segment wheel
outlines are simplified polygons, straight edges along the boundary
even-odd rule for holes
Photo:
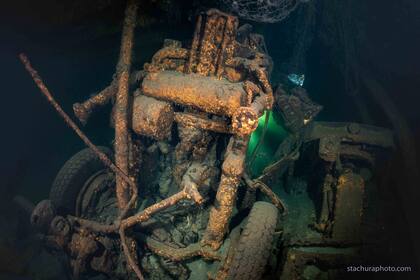
[[[50,191],[50,199],[60,215],[72,214],[74,215],[76,211],[76,206],[79,194],[84,188],[87,182],[92,181],[94,176],[103,172],[100,171],[107,170],[105,166],[97,156],[91,149],[87,148],[82,150],[69,159],[60,170],[55,178]],[[110,149],[106,147],[97,147],[111,158],[112,154]]]
[[[255,280],[261,278],[268,260],[273,243],[278,216],[278,210],[273,204],[266,202],[259,201],[254,204],[251,210],[245,225],[242,231],[233,256],[229,273],[228,279],[239,280]]]

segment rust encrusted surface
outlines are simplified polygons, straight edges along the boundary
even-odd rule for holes
[[[138,6],[136,0],[130,0],[127,4],[122,36],[120,54],[116,72],[117,76],[117,84],[118,90],[116,95],[114,120],[115,122],[115,142],[114,146],[115,154],[115,160],[116,164],[124,173],[129,174],[129,162],[128,162],[130,139],[128,123],[129,93],[129,82],[134,32]],[[126,182],[121,177],[117,175],[116,180],[116,191],[118,206],[120,209],[124,209],[130,200],[130,191]]]
[[[226,122],[222,121],[211,120],[211,119],[201,117],[201,116],[195,114],[183,113],[179,112],[175,113],[175,121],[181,124],[186,127],[197,128],[203,130],[207,130],[219,133],[231,133],[231,130],[229,126]]]
[[[86,124],[90,115],[96,107],[106,105],[109,101],[115,95],[117,91],[117,87],[115,82],[114,82],[99,93],[82,103],[75,103],[73,106],[73,110],[76,116],[82,124]]]
[[[200,243],[195,243],[188,246],[184,248],[175,248],[158,241],[154,239],[149,237],[145,237],[146,244],[148,248],[156,254],[176,262],[178,262],[195,257],[200,256],[208,260],[218,260],[220,261],[222,257],[218,254],[212,250],[207,247],[203,247]]]
[[[210,211],[210,216],[204,238],[199,242],[178,250],[151,240],[146,242],[151,250],[160,255],[176,261],[196,256],[212,259],[220,259],[214,251],[219,248],[225,237],[236,200],[237,189],[244,169],[245,156],[250,134],[254,131],[258,124],[258,119],[264,111],[272,107],[272,91],[268,80],[269,64],[265,56],[255,52],[252,59],[244,58],[235,58],[238,42],[235,41],[238,23],[237,18],[213,9],[200,16],[196,28],[191,50],[185,49],[179,41],[167,40],[162,48],[153,57],[151,63],[146,63],[141,75],[134,77],[136,82],[143,80],[141,88],[132,98],[129,94],[132,45],[137,6],[135,0],[128,0],[121,44],[120,56],[116,71],[116,79],[104,90],[97,95],[80,104],[74,104],[74,112],[84,124],[95,107],[104,105],[115,98],[113,113],[115,132],[115,166],[107,159],[109,164],[116,173],[116,193],[120,216],[110,225],[74,217],[69,219],[76,228],[90,232],[113,233],[118,232],[126,259],[139,279],[143,278],[135,256],[137,250],[135,241],[130,235],[126,236],[126,229],[149,220],[151,216],[162,210],[175,205],[182,200],[190,200],[199,205],[203,203],[210,186],[207,182],[219,172],[215,169],[216,155],[211,165],[208,161],[209,147],[215,147],[218,142],[217,132],[233,134],[226,149],[221,169],[222,173],[214,204]],[[131,129],[137,134],[148,136],[156,140],[170,139],[172,125],[177,122],[179,142],[174,151],[174,165],[173,176],[182,190],[175,194],[152,205],[137,214],[127,217],[130,209],[137,200],[136,174],[139,174],[139,164],[143,147],[138,138],[132,138]],[[76,247],[77,251],[84,252],[83,248]]]
[[[216,250],[220,247],[227,231],[229,222],[236,200],[237,189],[243,172],[244,172],[245,159],[245,155],[249,139],[249,137],[239,137],[235,136],[231,138],[225,153],[225,159],[222,168],[222,174],[214,204],[210,211],[210,215],[209,220],[205,234],[202,240],[202,244],[206,246],[207,245]]]
[[[235,49],[235,40],[238,23],[238,19],[237,18],[214,9],[210,9],[207,13],[200,15],[197,22],[187,67],[186,68],[186,73],[197,73],[206,76],[214,76],[221,77],[224,73],[225,61],[229,59],[233,56]]]
[[[218,79],[214,77],[206,77],[193,73],[188,75],[172,71],[163,71],[156,73],[149,73],[145,78],[142,85],[142,91],[145,95],[187,106],[191,106],[206,112],[224,116],[224,115],[231,116],[235,113],[238,108],[246,104],[246,94],[241,83],[231,83],[224,79]]]
[[[137,134],[149,136],[157,140],[163,140],[169,138],[171,132],[171,128],[174,120],[174,114],[173,107],[168,102],[157,100],[153,98],[138,94],[133,98],[132,128]]]
[[[73,110],[76,116],[83,125],[86,124],[91,114],[98,108],[103,106],[107,104],[115,97],[118,90],[117,83],[115,79],[114,79],[109,86],[104,89],[97,94],[89,98],[81,103],[77,103],[73,104]],[[144,77],[145,71],[141,70],[142,71],[136,71],[131,74],[129,80],[130,86],[134,86],[138,84]]]
[[[151,72],[157,72],[165,70],[172,70],[182,72],[184,71],[187,60],[189,56],[189,50],[179,47],[170,46],[160,49],[153,57],[151,63],[147,63],[143,66],[145,70]]]

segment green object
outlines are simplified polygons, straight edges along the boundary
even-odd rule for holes
[[[258,126],[251,136],[247,152],[247,161],[248,171],[252,177],[258,177],[267,166],[273,162],[274,156],[277,149],[281,142],[287,137],[288,133],[280,122],[278,121],[282,118],[276,118],[271,110],[269,113],[264,113],[264,115],[260,117]],[[264,133],[264,129],[267,116],[268,116],[268,124],[267,122],[264,138],[262,139]],[[258,142],[262,140],[262,143],[258,146]],[[255,156],[252,155],[255,153]]]

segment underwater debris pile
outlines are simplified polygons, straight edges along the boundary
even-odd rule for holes
[[[32,223],[43,235],[46,248],[66,253],[75,280],[100,276],[110,279],[261,279],[268,263],[271,270],[285,279],[297,279],[308,270],[308,261],[316,260],[333,269],[357,258],[355,254],[363,236],[361,219],[366,184],[370,181],[377,151],[393,148],[392,135],[388,130],[351,123],[331,123],[313,122],[322,107],[311,100],[303,87],[285,89],[280,85],[273,93],[269,78],[273,64],[261,35],[253,33],[249,24],[240,26],[237,17],[212,9],[199,15],[191,45],[174,40],[165,40],[163,46],[140,71],[131,71],[131,53],[136,6],[135,1],[128,1],[119,61],[114,81],[100,93],[72,107],[76,116],[84,125],[95,110],[113,101],[111,124],[115,129],[114,152],[106,147],[96,147],[59,106],[24,54],[20,58],[42,92],[68,124],[89,147],[70,158],[57,175],[52,187],[49,199],[38,204],[32,212]],[[254,178],[245,162],[250,136],[257,128],[259,119],[270,110],[281,117],[289,134],[273,154],[273,162]],[[320,197],[321,210],[312,206],[308,194]],[[326,246],[334,247],[333,253],[317,249]],[[307,170],[320,170],[319,175]],[[296,203],[298,196],[304,203]],[[274,189],[281,184],[283,190]]]
[[[22,54],[21,59],[41,90],[58,111],[92,150],[83,150],[68,162],[57,176],[50,198],[59,215],[53,219],[51,228],[46,231],[51,241],[70,253],[73,275],[77,277],[92,270],[111,273],[110,269],[99,268],[95,262],[107,262],[116,258],[115,254],[104,253],[101,260],[90,260],[90,256],[97,253],[99,247],[108,247],[101,242],[116,244],[107,234],[118,233],[126,260],[139,279],[143,278],[140,268],[135,236],[126,236],[127,229],[150,220],[154,214],[177,204],[182,200],[192,200],[190,207],[195,204],[200,205],[209,198],[209,187],[217,189],[215,208],[208,204],[206,208],[208,223],[200,234],[201,241],[189,238],[194,242],[178,249],[150,237],[144,237],[147,248],[157,255],[176,262],[198,256],[208,259],[223,260],[217,251],[222,245],[228,232],[228,224],[234,208],[236,193],[243,173],[246,152],[249,136],[256,128],[259,118],[264,111],[271,108],[273,100],[267,69],[271,69],[271,59],[264,53],[260,53],[262,38],[250,33],[242,33],[243,44],[235,40],[238,24],[237,18],[215,10],[210,10],[199,17],[190,50],[182,48],[180,42],[166,40],[164,46],[140,72],[135,72],[134,77],[129,78],[133,23],[135,19],[134,1],[128,1],[120,58],[117,68],[116,80],[105,90],[83,103],[74,105],[75,113],[82,123],[86,123],[91,112],[99,105],[103,105],[115,97],[115,103],[112,118],[116,132],[115,151],[116,166],[110,161],[109,150],[95,147],[57,104],[26,57]],[[165,145],[168,166],[163,166],[164,171],[172,170],[173,182],[165,188],[161,187],[163,196],[169,193],[173,195],[141,209],[134,215],[129,215],[138,198],[138,193],[134,178],[132,166],[137,165],[129,161],[144,156],[134,152],[143,150],[140,143],[138,148],[132,148],[133,136],[128,131],[128,123],[133,131],[144,137],[158,140],[159,146],[149,145],[145,152],[153,155]],[[112,180],[107,172],[98,170],[102,163],[102,169],[110,168],[115,174],[116,196],[119,213],[112,222],[105,224],[83,217],[94,210],[86,208],[99,189],[105,189]],[[139,91],[131,98],[133,110],[129,109],[128,89],[129,79],[140,84]],[[74,183],[76,175],[80,181],[81,173],[88,172],[87,167],[102,174],[99,178],[83,178],[80,187]],[[78,212],[60,205],[62,201],[71,199],[68,193],[72,193]],[[179,141],[173,149],[171,126],[177,124]],[[230,144],[220,146],[219,138],[226,138]],[[216,148],[225,150],[223,158],[216,154]],[[221,173],[219,186],[215,188],[216,176]],[[40,216],[39,206],[34,211]],[[99,155],[100,160],[95,160],[94,155]],[[258,260],[263,265],[266,260]],[[259,38],[255,42],[250,38]],[[126,115],[132,111],[132,117]],[[273,235],[269,235],[268,243]]]

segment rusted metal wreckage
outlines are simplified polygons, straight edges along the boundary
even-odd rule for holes
[[[100,273],[112,278],[128,278],[133,276],[124,266],[124,258],[138,279],[143,279],[143,272],[160,277],[159,271],[181,279],[188,278],[184,261],[199,257],[214,263],[206,275],[211,279],[259,279],[263,273],[275,240],[280,212],[286,213],[285,203],[266,185],[284,172],[293,173],[293,166],[299,158],[299,149],[306,143],[319,141],[319,156],[325,163],[326,174],[323,184],[322,207],[316,230],[322,233],[320,238],[305,240],[283,239],[286,258],[282,276],[286,279],[297,279],[309,259],[323,258],[322,253],[305,253],[308,246],[338,242],[343,244],[358,235],[365,179],[347,164],[341,164],[344,158],[358,158],[373,164],[374,159],[371,152],[365,150],[366,145],[388,148],[393,145],[388,132],[354,124],[347,125],[310,122],[320,109],[299,91],[289,96],[277,91],[274,98],[269,79],[272,62],[266,51],[263,36],[250,32],[249,25],[238,27],[238,18],[213,9],[199,15],[191,44],[188,48],[176,40],[165,40],[164,45],[140,71],[131,71],[131,53],[137,1],[128,1],[120,55],[115,78],[107,88],[82,103],[73,104],[74,113],[83,125],[97,108],[114,101],[111,122],[115,130],[114,156],[108,148],[95,146],[59,106],[25,56],[21,54],[21,59],[39,87],[60,114],[90,148],[79,152],[64,165],[54,181],[49,200],[41,202],[33,211],[32,222],[43,233],[49,246],[63,250],[69,255],[73,277],[77,278],[93,272]],[[245,173],[245,160],[250,134],[258,127],[258,120],[266,110],[272,110],[274,100],[293,134],[278,149],[276,162],[266,168],[260,178],[252,179]],[[232,226],[231,219],[240,207],[236,207],[238,190],[242,180],[247,187],[245,208],[251,209],[247,218]],[[255,190],[260,190],[270,202],[255,202]],[[158,184],[158,196],[150,194],[152,186]],[[177,214],[185,218],[175,227]],[[160,256],[160,263],[156,265],[154,256]]]

